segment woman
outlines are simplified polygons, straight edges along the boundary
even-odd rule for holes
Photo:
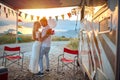
[[[33,36],[33,40],[35,40],[34,44],[33,42],[32,50],[32,54],[30,60],[29,68],[30,72],[34,73],[38,73],[39,69],[39,64],[38,66],[39,58],[40,48],[41,42],[40,37],[41,39],[40,34],[42,33],[39,32],[39,28],[41,28],[41,26],[39,22],[38,21],[34,22],[34,23],[32,35]]]

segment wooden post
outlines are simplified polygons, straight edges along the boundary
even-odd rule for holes
[[[16,45],[18,42],[18,10],[16,10]]]

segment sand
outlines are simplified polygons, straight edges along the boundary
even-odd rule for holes
[[[24,58],[24,66],[22,70],[21,69],[21,68],[16,65],[14,65],[8,66],[9,74],[9,80],[85,80],[84,77],[83,73],[81,71],[79,67],[78,70],[80,71],[75,71],[75,75],[73,75],[73,73],[72,69],[63,68],[65,69],[63,71],[60,67],[60,70],[58,74],[57,72],[58,56],[59,55],[63,53],[63,51],[62,51],[64,47],[68,44],[68,41],[53,41],[51,45],[50,54],[49,52],[50,62],[50,71],[49,73],[45,72],[43,73],[45,73],[43,77],[38,76],[34,75],[33,74],[29,72],[28,67],[31,54],[31,51],[33,42],[25,43],[14,44],[10,44],[0,45],[1,52],[2,54],[3,47],[6,45],[8,45],[12,47],[13,46],[19,46],[21,47],[21,51],[22,51],[26,52],[23,54],[25,55]],[[45,58],[44,61],[44,70],[46,66],[45,65]],[[0,63],[2,62],[2,58],[0,61],[1,61]],[[72,67],[71,65],[70,67]]]

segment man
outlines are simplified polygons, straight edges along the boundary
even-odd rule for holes
[[[46,18],[44,16],[40,21],[40,22],[43,27],[41,35],[43,37],[46,35],[48,35],[46,39],[42,41],[40,49],[40,55],[39,59],[40,71],[40,72],[36,74],[42,76],[44,75],[43,68],[43,57],[45,54],[46,62],[46,67],[47,65],[46,71],[49,72],[49,54],[51,42],[51,31],[52,31],[49,26]]]

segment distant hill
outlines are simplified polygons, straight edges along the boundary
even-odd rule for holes
[[[16,23],[15,21],[5,20],[0,20],[0,26],[4,26],[13,24],[17,24]]]

